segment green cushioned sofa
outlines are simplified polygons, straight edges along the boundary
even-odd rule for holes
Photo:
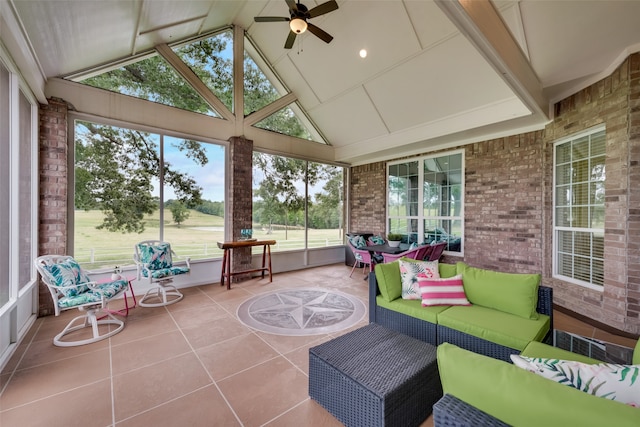
[[[481,354],[508,361],[510,354],[518,354],[532,341],[551,342],[553,324],[552,289],[539,285],[540,274],[519,274],[505,273],[471,267],[459,261],[456,265],[439,263],[439,274],[443,279],[461,274],[466,295],[472,306],[437,306],[423,307],[420,300],[406,300],[401,298],[401,280],[399,262],[377,265],[369,277],[369,311],[370,321],[435,345],[447,342]]]
[[[446,343],[438,347],[437,353],[438,367],[444,394],[443,398],[434,405],[434,425],[468,427],[509,425],[527,427],[610,426],[623,427],[640,426],[640,409],[602,397],[598,397],[545,378],[511,364],[462,349],[454,345]],[[597,364],[599,361],[538,342],[532,342],[521,352],[523,356],[539,358],[554,358]],[[636,346],[632,364],[640,364],[640,341]]]

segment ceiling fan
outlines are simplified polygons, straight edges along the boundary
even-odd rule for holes
[[[289,21],[290,31],[284,46],[285,49],[291,49],[298,34],[304,33],[307,29],[316,36],[325,42],[330,43],[333,37],[323,30],[307,21],[307,20],[330,12],[338,9],[338,5],[335,0],[331,0],[314,7],[310,10],[303,4],[294,0],[285,0],[289,8],[290,17],[254,17],[255,22],[274,22]]]

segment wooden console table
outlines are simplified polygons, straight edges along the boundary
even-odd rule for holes
[[[256,272],[262,272],[262,277],[264,279],[265,271],[269,271],[269,281],[272,282],[272,275],[271,260],[270,245],[274,245],[277,241],[273,240],[238,240],[240,241],[217,242],[218,247],[224,251],[223,254],[222,269],[220,283],[223,287],[226,276],[227,285],[227,289],[230,289],[231,281],[231,277],[235,275]],[[253,247],[256,246],[263,246],[262,266],[261,268],[238,271],[231,271],[231,253],[233,249],[248,247]]]

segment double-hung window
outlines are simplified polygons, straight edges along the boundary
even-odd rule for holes
[[[463,253],[464,159],[464,151],[456,151],[448,153],[389,163],[387,167],[387,233],[402,234],[406,243],[428,243],[447,242],[446,251],[459,254]]]
[[[554,181],[554,276],[575,283],[601,290],[604,282],[604,227],[605,205],[605,159],[606,135],[604,127],[599,127],[557,142],[554,148],[554,164],[555,168]]]

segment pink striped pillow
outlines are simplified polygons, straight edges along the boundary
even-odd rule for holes
[[[465,306],[471,305],[466,296],[463,286],[462,275],[458,275],[453,277],[436,279],[427,277],[422,275],[418,275],[418,282],[422,298],[422,306],[460,305]]]

